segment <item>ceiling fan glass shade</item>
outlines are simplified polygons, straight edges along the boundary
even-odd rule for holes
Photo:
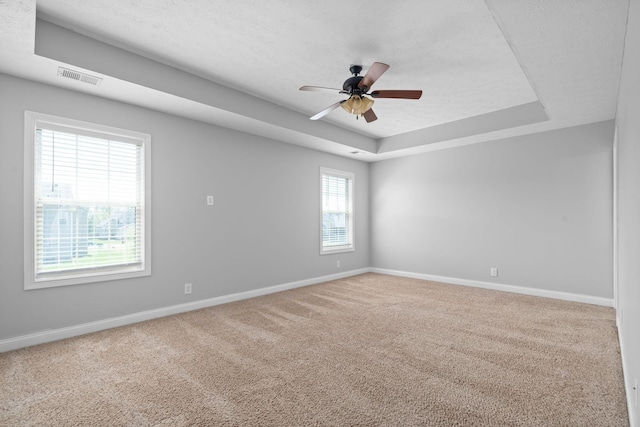
[[[357,115],[361,115],[370,109],[371,109],[375,101],[371,99],[364,96],[353,95],[346,101],[341,104],[342,108],[349,113]]]

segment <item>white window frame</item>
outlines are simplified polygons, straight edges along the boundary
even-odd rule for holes
[[[354,211],[355,199],[354,195],[355,183],[355,174],[352,172],[343,171],[324,167],[320,167],[320,172],[320,240],[320,254],[323,255],[355,251],[355,218]],[[323,239],[323,220],[324,216],[323,195],[323,178],[325,175],[335,177],[348,179],[349,183],[348,218],[349,236],[350,240],[347,245],[329,246],[325,247]]]
[[[24,132],[25,137],[24,162],[24,289],[28,290],[90,283],[151,275],[151,173],[150,162],[151,138],[149,134],[30,111],[25,111]],[[141,263],[134,266],[117,266],[106,268],[70,270],[59,274],[49,274],[38,277],[36,273],[35,244],[36,232],[35,192],[36,178],[35,173],[36,164],[35,135],[37,127],[42,127],[85,135],[138,144],[142,146],[142,154],[143,158],[141,164],[143,181],[141,198],[143,202],[141,217],[143,222],[140,230],[142,234],[140,242],[142,252]]]

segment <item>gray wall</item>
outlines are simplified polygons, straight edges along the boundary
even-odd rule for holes
[[[372,263],[375,267],[406,272],[535,288],[608,298],[612,298],[612,155],[613,123],[609,121],[595,124],[489,142],[376,163],[371,166]],[[499,277],[490,277],[490,267],[499,268]]]
[[[0,75],[0,339],[90,322],[188,302],[369,267],[369,168],[368,164],[104,99]],[[152,277],[28,291],[23,290],[23,137],[24,109],[149,133],[152,137]],[[319,256],[319,170],[321,166],[356,172],[355,202],[356,252]],[[183,283],[193,283],[193,295],[183,295]],[[206,197],[214,195],[215,207],[206,207]],[[336,268],[336,260],[341,260],[341,269]]]
[[[640,79],[640,1],[630,1],[629,11],[616,123],[618,130],[618,299],[618,320],[626,381],[626,390],[629,396],[637,396],[638,391],[632,389],[634,379],[640,381],[640,333],[637,329],[640,325]],[[640,415],[638,407],[631,397],[629,408],[632,425],[640,426]]]

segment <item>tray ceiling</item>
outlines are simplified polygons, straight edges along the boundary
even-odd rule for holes
[[[125,0],[21,0],[0,3],[3,47],[0,57],[0,71],[113,99],[120,100],[343,155],[360,150],[362,160],[375,160],[497,138],[606,120],[614,118],[628,2],[624,0],[520,1],[504,0],[362,1],[344,2],[336,0],[314,2],[210,1],[206,0],[137,2]],[[346,96],[338,93],[298,91],[303,84],[341,88],[352,64],[364,65],[364,73],[374,60],[392,66],[375,84],[373,89],[423,89],[421,100],[377,99],[374,108],[379,120],[369,123],[338,109],[316,123],[307,118]],[[100,87],[86,88],[53,75],[58,66],[66,66],[104,78]],[[157,102],[135,101],[143,97]]]

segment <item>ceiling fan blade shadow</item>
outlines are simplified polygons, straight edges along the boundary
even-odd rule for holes
[[[369,95],[374,98],[385,98],[408,99],[420,99],[422,94],[422,90],[377,90],[370,93]]]
[[[358,85],[359,88],[367,87],[366,91],[372,86],[382,74],[388,70],[390,66],[386,64],[378,62],[374,62]]]
[[[340,107],[340,105],[346,100],[342,100],[335,103],[328,107],[311,117],[310,116],[310,120],[317,120],[323,117],[334,110]]]
[[[344,93],[345,91],[341,89],[324,87],[314,86],[305,85],[305,86],[300,87],[299,90],[304,91],[329,91],[341,93]]]
[[[368,109],[363,115],[367,123],[377,120],[377,116],[375,114],[372,109]]]

